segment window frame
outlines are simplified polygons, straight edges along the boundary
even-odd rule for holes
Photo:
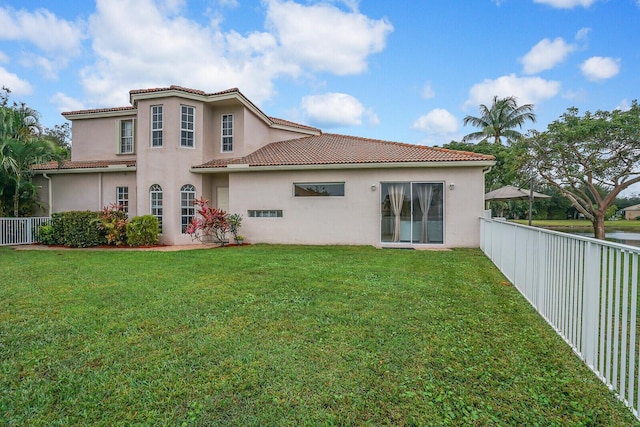
[[[188,226],[196,215],[196,209],[194,203],[196,196],[196,189],[194,185],[190,184],[186,184],[181,187],[180,192],[180,216],[181,234],[186,234],[186,230]]]
[[[149,190],[150,210],[150,214],[156,217],[158,221],[159,229],[160,234],[162,234],[163,214],[163,192],[162,187],[158,184],[154,184],[150,186]],[[157,203],[159,200],[159,204]]]
[[[232,113],[222,114],[221,119],[221,153],[229,153],[233,152],[234,126],[234,117]],[[226,127],[227,122],[225,119],[229,119],[230,126]]]
[[[195,123],[196,109],[194,106],[184,105],[180,105],[180,147],[184,148],[195,149]],[[186,144],[185,145],[185,141],[189,142],[190,140],[191,144],[190,145]],[[186,114],[187,120],[183,119]],[[191,121],[188,120],[189,116],[191,119]],[[184,109],[188,109],[187,113]],[[187,125],[185,128],[185,123]]]
[[[163,130],[164,114],[164,109],[162,104],[157,105],[152,105],[150,108],[150,144],[151,148],[159,148],[163,147],[163,140],[164,134]]]
[[[293,198],[326,197],[345,197],[346,193],[346,185],[344,181],[336,181],[332,182],[293,182]],[[315,195],[311,193],[315,191],[314,190],[310,190],[309,187],[336,186],[341,185],[341,194],[323,194],[317,191]],[[301,194],[306,191],[310,194]],[[302,188],[306,186],[308,188]]]
[[[129,210],[129,186],[116,186],[116,204],[121,207],[124,212],[128,214]]]
[[[129,119],[122,119],[117,121],[117,154],[126,155],[135,154],[135,119],[131,118]],[[131,124],[130,130],[132,135],[128,136],[123,135],[124,133],[124,126],[127,122]],[[125,150],[124,138],[130,139],[130,151]]]
[[[283,218],[283,209],[260,209],[254,210],[256,209],[251,209],[246,211],[249,218]]]

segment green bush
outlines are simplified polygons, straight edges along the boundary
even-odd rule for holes
[[[53,234],[53,227],[49,225],[43,225],[38,228],[38,234],[39,242],[46,245],[51,245],[56,244],[58,243],[54,241]]]
[[[60,244],[71,247],[86,247],[102,245],[107,243],[104,232],[99,228],[102,223],[97,212],[85,211],[70,211],[52,214],[51,226],[52,230],[50,244]]]
[[[152,215],[136,216],[127,223],[126,228],[127,242],[132,246],[146,246],[158,244],[159,224],[157,218]]]

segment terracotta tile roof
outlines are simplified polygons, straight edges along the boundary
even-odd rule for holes
[[[127,106],[125,107],[106,108],[94,109],[81,110],[66,112],[61,113],[64,116],[73,115],[86,114],[90,114],[110,112],[114,112],[136,110],[136,108],[132,106]]]
[[[210,161],[193,168],[209,168],[224,167],[231,164],[247,164],[251,166],[323,165],[336,164],[395,163],[424,162],[490,161],[494,160],[493,156],[468,152],[379,140],[334,134],[323,134],[318,136],[312,136],[286,141],[271,143],[242,158],[220,159]]]
[[[131,90],[129,95],[138,94],[151,93],[165,91],[174,90],[205,96],[212,96],[219,95],[236,92],[240,92],[238,88],[232,88],[217,92],[210,93],[200,90],[189,88],[184,87],[176,85],[170,85],[172,86],[161,88],[154,88]]]
[[[74,161],[66,160],[60,163],[53,161],[46,163],[31,166],[33,170],[43,171],[48,170],[60,170],[79,169],[102,168],[107,168],[111,166],[117,166],[136,167],[136,160],[107,160],[85,161]]]
[[[320,129],[305,125],[278,118],[274,117],[269,117],[269,118],[274,124],[303,129],[314,131],[321,133]]]

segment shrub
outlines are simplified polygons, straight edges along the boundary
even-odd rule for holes
[[[84,211],[69,211],[52,214],[51,227],[52,228],[50,244],[60,244],[71,247],[86,247],[102,245],[106,243],[106,239],[104,234],[99,227],[101,223],[98,212]]]
[[[204,242],[211,240],[224,244],[226,241],[226,234],[229,228],[228,215],[224,210],[210,207],[208,199],[200,198],[194,201],[198,218],[193,218],[191,222],[186,229],[186,234],[191,235],[192,239]]]
[[[229,230],[231,232],[236,243],[238,243],[244,239],[244,237],[238,235],[239,230],[241,226],[242,220],[243,218],[241,214],[235,213],[228,216]]]
[[[53,227],[50,225],[43,225],[38,228],[38,232],[39,242],[46,245],[51,245],[58,244],[54,239],[53,231]]]
[[[135,217],[128,222],[126,226],[126,234],[129,245],[134,246],[146,246],[158,244],[159,224],[157,218],[152,215],[141,216]]]
[[[127,243],[126,227],[127,225],[127,214],[121,205],[112,204],[107,207],[103,208],[102,212],[100,216],[101,223],[99,227],[105,234],[108,244],[119,246]]]

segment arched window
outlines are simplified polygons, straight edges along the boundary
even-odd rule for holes
[[[158,221],[159,225],[159,230],[162,234],[163,204],[163,194],[161,186],[157,184],[151,186],[149,191],[150,195],[150,214],[156,217]]]
[[[180,191],[181,205],[181,231],[184,235],[187,227],[195,216],[195,208],[194,203],[196,196],[196,190],[194,186],[190,184],[182,186]]]

